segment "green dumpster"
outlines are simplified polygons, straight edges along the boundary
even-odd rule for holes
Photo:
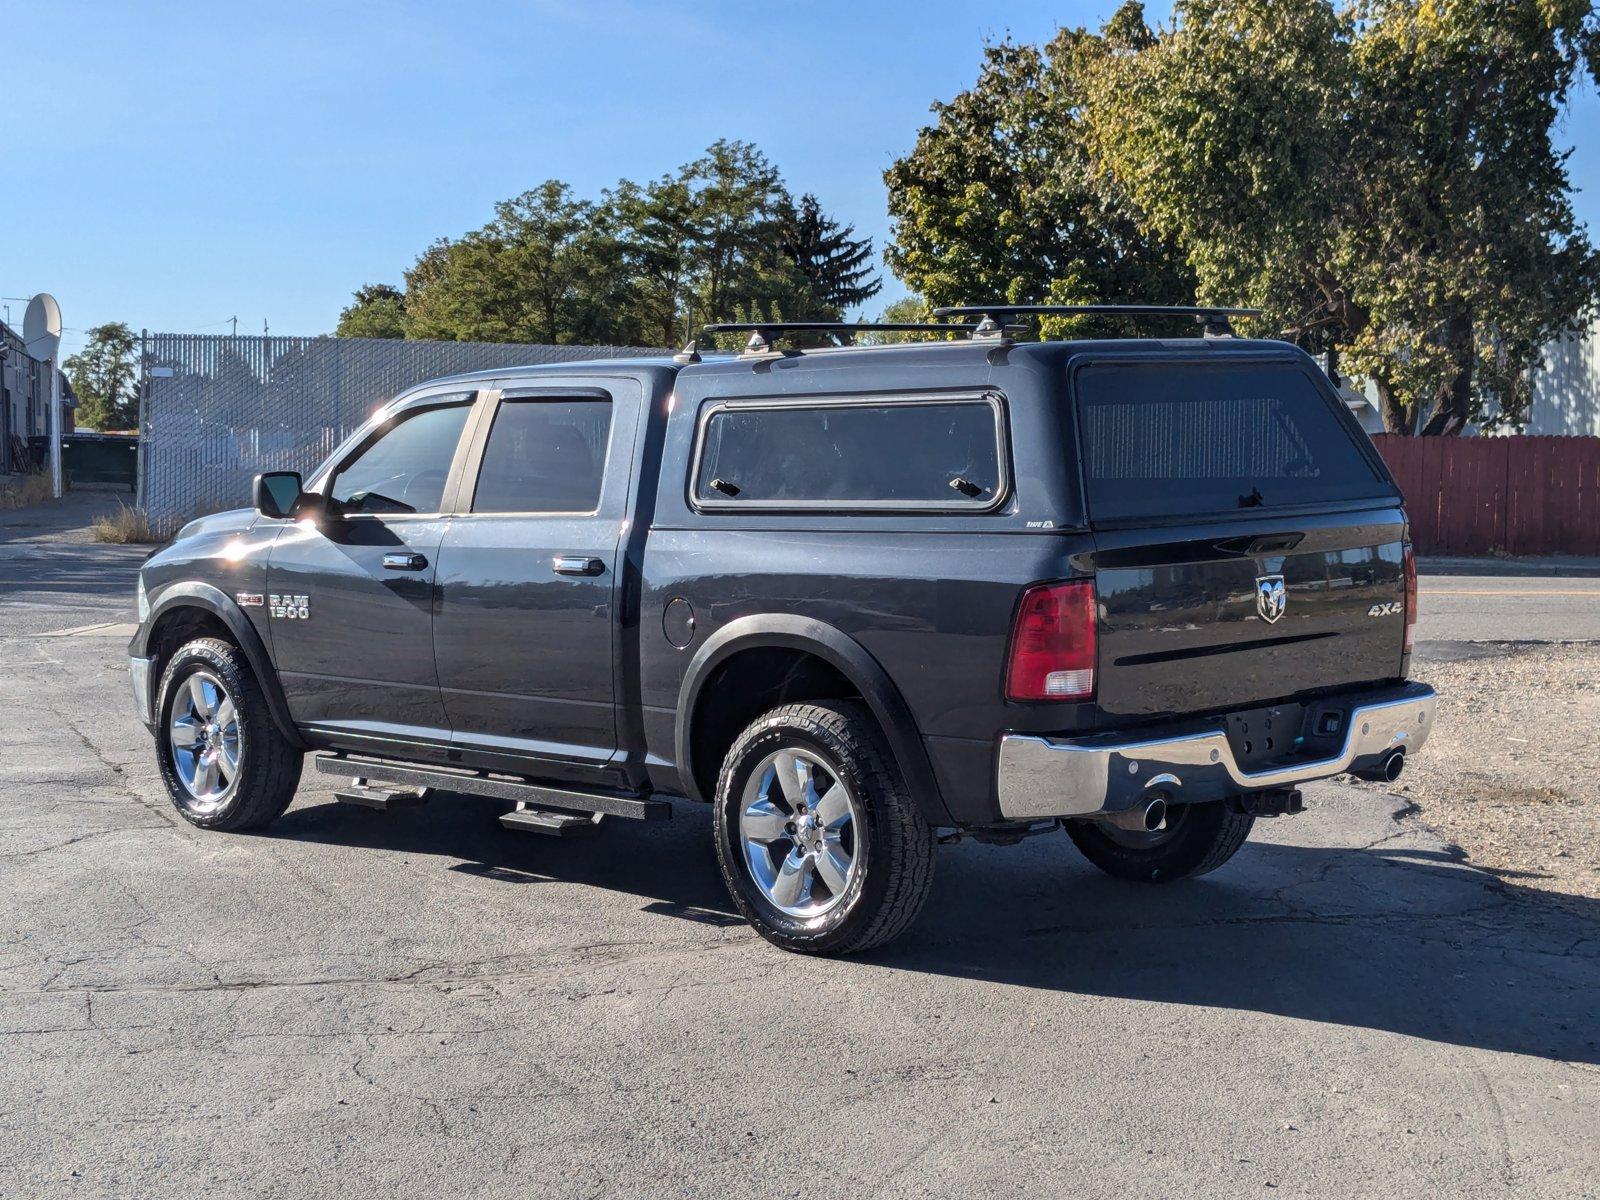
[[[69,486],[90,483],[122,485],[135,492],[137,487],[138,439],[137,435],[125,435],[76,432],[62,437],[62,460],[64,476]]]

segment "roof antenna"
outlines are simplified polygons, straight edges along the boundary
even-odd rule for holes
[[[696,340],[691,339],[686,344],[683,349],[673,356],[673,362],[681,364],[694,364],[702,361],[698,348]]]

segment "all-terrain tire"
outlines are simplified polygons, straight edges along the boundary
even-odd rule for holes
[[[274,722],[261,687],[242,652],[231,644],[216,638],[199,638],[180,647],[167,665],[158,690],[156,736],[160,773],[173,804],[185,819],[202,828],[237,831],[263,828],[279,817],[293,800],[303,766],[303,755],[285,739]],[[225,781],[219,772],[216,787],[201,794],[181,773],[174,749],[174,706],[188,706],[184,711],[194,711],[190,692],[191,680],[200,679],[202,693],[211,697],[209,706],[232,718],[203,744],[226,747],[233,770]],[[231,714],[223,706],[223,700],[232,702]]]
[[[1090,862],[1112,876],[1133,881],[1165,883],[1203,875],[1223,865],[1242,847],[1254,823],[1254,817],[1238,811],[1225,800],[1172,807],[1168,811],[1168,830],[1152,835],[1121,835],[1089,821],[1068,821],[1065,828],[1075,844]]]
[[[717,855],[724,879],[738,909],[765,939],[784,949],[811,954],[845,954],[879,946],[902,934],[915,920],[931,888],[935,846],[934,833],[908,789],[873,715],[859,702],[829,700],[780,706],[756,719],[738,737],[723,760],[714,800],[714,830]],[[754,876],[740,822],[753,774],[777,752],[796,749],[817,762],[834,781],[845,784],[854,799],[856,818],[851,820],[852,861],[859,860],[826,912],[811,916],[786,913],[771,900]]]

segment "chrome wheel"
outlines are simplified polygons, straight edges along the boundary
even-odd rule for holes
[[[179,781],[190,798],[195,812],[210,812],[219,807],[230,793],[239,774],[241,742],[238,716],[234,701],[216,675],[200,669],[182,681],[173,699],[168,719],[168,736],[171,758]]]
[[[802,918],[818,917],[838,905],[860,869],[859,837],[862,826],[858,801],[844,781],[813,751],[785,747],[770,754],[752,771],[741,799],[738,828],[750,876],[769,903],[787,915]]]

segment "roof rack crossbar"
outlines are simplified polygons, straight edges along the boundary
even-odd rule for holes
[[[932,310],[935,317],[980,317],[978,334],[993,336],[1003,322],[1012,317],[1031,315],[1105,315],[1127,317],[1160,317],[1189,316],[1202,325],[1204,337],[1233,337],[1230,317],[1259,317],[1263,310],[1250,308],[1218,306],[1182,306],[1115,304],[1064,305],[1056,304],[997,304],[986,305],[943,306]]]
[[[743,353],[758,354],[770,352],[777,341],[793,333],[816,332],[843,335],[867,332],[909,332],[974,333],[978,328],[978,323],[946,322],[861,322],[780,321],[758,322],[730,322],[707,324],[702,328],[707,334],[746,332],[752,334]]]

